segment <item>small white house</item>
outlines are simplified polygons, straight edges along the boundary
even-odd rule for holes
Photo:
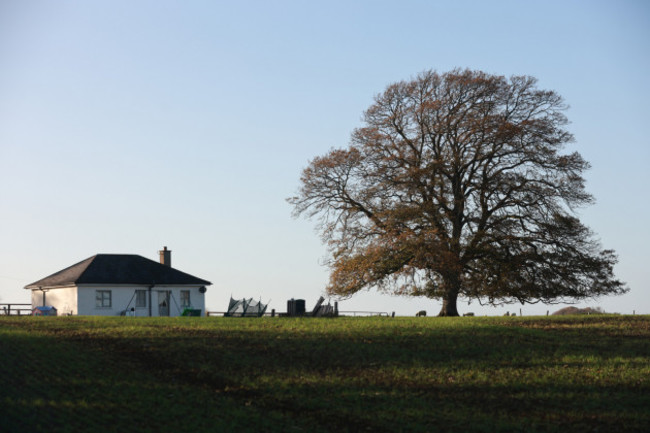
[[[200,310],[200,315],[205,315],[205,291],[210,282],[180,271],[171,267],[171,251],[165,247],[160,253],[160,263],[148,259],[138,255],[116,254],[98,254],[26,286],[25,289],[31,290],[32,310],[38,306],[54,306],[60,315],[92,315],[113,316],[117,315],[140,316],[180,316],[187,310]]]

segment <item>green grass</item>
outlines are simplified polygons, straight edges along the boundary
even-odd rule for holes
[[[385,431],[389,432],[474,431],[650,431],[650,316],[567,316],[563,317],[471,318],[420,318],[256,319],[198,318],[0,317],[0,430],[4,432],[153,431],[287,431],[330,432]]]

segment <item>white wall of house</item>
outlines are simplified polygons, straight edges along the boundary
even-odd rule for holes
[[[129,315],[140,317],[149,316],[149,299],[148,286],[125,285],[81,285],[69,287],[45,289],[45,304],[43,304],[43,291],[36,289],[31,290],[32,304],[32,309],[38,306],[46,305],[55,307],[59,315],[68,315],[120,316],[123,311],[127,310]],[[205,295],[200,292],[200,286],[170,286],[162,285],[151,288],[151,316],[157,317],[166,312],[172,317],[180,316],[185,307],[183,303],[183,291],[189,292],[190,308],[201,310],[201,315],[205,316]],[[145,290],[145,306],[137,306],[135,294],[136,290]],[[104,304],[110,298],[109,306],[97,306],[97,291],[107,292],[111,295],[104,295]],[[162,302],[168,303],[167,307],[160,307]]]
[[[78,290],[78,310],[76,314],[83,315],[117,316],[126,310],[128,314],[138,317],[145,317],[149,315],[149,295],[148,286],[83,285],[79,285]],[[169,316],[180,316],[185,307],[182,304],[182,291],[189,291],[191,309],[200,309],[202,314],[205,315],[205,295],[199,292],[200,286],[172,286],[156,285],[151,290],[151,316],[156,317],[163,315],[167,310]],[[110,306],[97,306],[97,291],[110,292]],[[135,290],[145,290],[145,304],[141,307],[136,305]],[[160,307],[163,302],[167,303],[167,307]],[[103,295],[105,300],[107,295]]]
[[[77,305],[77,286],[72,286],[70,287],[66,287],[40,290],[36,289],[31,290],[31,297],[32,309],[38,306],[52,306],[57,308],[57,315],[78,314]],[[45,302],[43,302],[44,298],[43,295],[45,292]]]

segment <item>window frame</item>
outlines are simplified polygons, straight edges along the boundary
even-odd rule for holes
[[[139,290],[136,290],[135,308],[146,308],[147,306],[147,297],[146,295],[147,291],[138,289]]]
[[[96,290],[95,303],[95,309],[108,309],[112,308],[112,290]]]
[[[180,303],[181,308],[187,308],[191,307],[191,299],[190,290],[181,290],[180,293]],[[185,300],[184,295],[186,295],[186,299]]]

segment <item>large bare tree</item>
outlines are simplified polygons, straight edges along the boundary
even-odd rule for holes
[[[494,305],[511,302],[560,302],[627,292],[626,286],[614,277],[615,252],[602,249],[589,229],[580,222],[573,210],[594,200],[585,190],[582,174],[590,165],[577,153],[561,153],[565,145],[574,139],[566,129],[565,102],[556,92],[537,89],[535,78],[525,76],[503,77],[470,70],[456,70],[441,74],[427,70],[413,79],[389,85],[364,114],[364,125],[353,132],[349,148],[331,150],[328,154],[314,159],[303,172],[298,196],[289,199],[296,215],[318,216],[331,253],[329,293],[348,297],[360,290],[375,288],[397,294],[421,296],[443,300],[440,316],[458,316],[457,301],[460,297]]]

